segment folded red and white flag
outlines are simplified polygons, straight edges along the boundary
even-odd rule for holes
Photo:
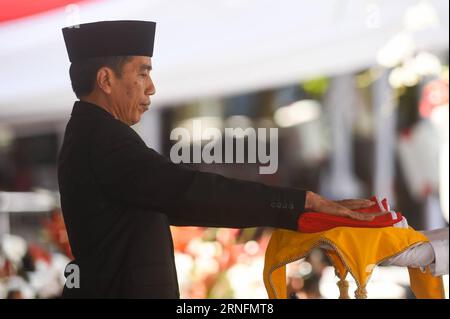
[[[374,196],[370,199],[376,204],[367,208],[355,210],[356,211],[364,213],[373,213],[387,211],[390,213],[375,217],[372,221],[363,221],[352,219],[348,217],[332,215],[321,212],[304,212],[298,220],[298,231],[305,233],[312,233],[325,231],[337,227],[356,227],[369,228],[390,227],[388,226],[403,228],[408,228],[408,224],[406,218],[404,218],[400,212],[396,212],[390,209],[387,199],[380,200]]]

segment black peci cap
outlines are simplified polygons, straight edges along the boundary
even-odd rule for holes
[[[130,20],[126,21],[104,21],[84,24],[63,28],[62,30],[70,62],[95,57],[120,56],[147,56],[152,57],[153,53],[156,23],[148,21],[137,21]]]

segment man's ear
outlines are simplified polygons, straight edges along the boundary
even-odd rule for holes
[[[112,92],[112,86],[114,82],[115,79],[113,70],[107,67],[101,67],[97,72],[97,84],[102,91],[103,91],[107,94],[111,94]]]

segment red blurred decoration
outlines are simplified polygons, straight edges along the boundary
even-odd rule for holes
[[[12,262],[6,259],[3,265],[0,265],[0,280],[3,279],[5,279],[12,276],[16,274],[15,268],[12,263]]]
[[[71,249],[66,229],[63,217],[61,212],[57,210],[53,212],[49,221],[44,225],[51,239],[70,259],[74,259]]]
[[[408,127],[404,129],[403,129],[400,134],[402,139],[411,139],[412,137],[412,127]]]
[[[173,240],[174,248],[176,251],[185,252],[186,249],[191,240],[195,238],[200,238],[202,237],[204,232],[204,228],[200,227],[171,227],[171,229]]]
[[[29,244],[28,247],[28,251],[29,253],[32,257],[34,262],[36,262],[40,260],[46,262],[44,263],[50,264],[51,262],[51,255],[46,251],[42,248],[37,245],[33,244]]]
[[[66,6],[67,5],[82,2],[89,0],[0,0],[0,23],[13,20],[22,18],[27,17],[41,13]]]
[[[419,111],[422,117],[426,118],[430,116],[433,109],[438,106],[448,104],[449,102],[449,84],[447,80],[437,79],[439,80],[434,80],[425,85],[420,102],[419,107]]]

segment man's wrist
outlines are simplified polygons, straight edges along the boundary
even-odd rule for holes
[[[314,194],[316,193],[310,191],[306,191],[305,200],[305,204],[304,206],[305,210],[308,210],[313,208],[316,200],[317,194]]]

